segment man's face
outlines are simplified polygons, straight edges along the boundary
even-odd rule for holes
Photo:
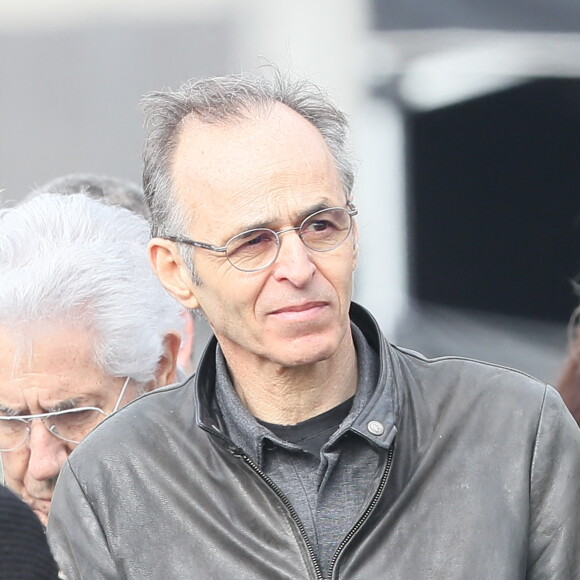
[[[278,105],[271,112],[225,125],[205,125],[189,119],[183,129],[174,159],[173,183],[179,201],[192,217],[189,235],[193,239],[222,246],[233,236],[250,228],[267,227],[275,231],[299,225],[308,214],[324,207],[346,207],[345,195],[332,156],[319,132],[301,116],[282,105]],[[291,367],[313,363],[332,357],[344,342],[349,329],[348,311],[351,299],[352,274],[355,266],[355,228],[341,247],[326,253],[318,253],[306,248],[295,231],[282,234],[279,255],[272,265],[258,272],[242,272],[234,268],[223,255],[200,249],[195,250],[195,263],[201,284],[190,286],[194,296],[188,307],[200,307],[205,314],[230,364],[236,361],[259,368],[263,363]]]
[[[35,331],[30,357],[22,353],[8,328],[0,326],[0,415],[22,415],[37,414],[74,407],[97,407],[108,413],[112,412],[124,382],[124,378],[113,378],[104,374],[93,361],[92,345],[86,333],[66,326],[53,325]],[[30,505],[42,522],[46,526],[53,491],[57,476],[66,459],[76,445],[62,440],[50,433],[40,419],[30,422],[30,435],[27,442],[16,450],[1,453],[6,485]],[[135,385],[129,383],[123,403],[135,397]],[[86,428],[87,433],[80,432],[84,437],[93,426]]]

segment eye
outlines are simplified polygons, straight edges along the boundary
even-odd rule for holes
[[[331,250],[339,246],[346,238],[350,232],[351,224],[351,218],[347,211],[342,208],[332,208],[314,214],[305,220],[301,226],[300,233],[302,240],[306,246],[313,250],[323,252]]]
[[[334,219],[335,216],[330,212],[326,212],[323,214],[316,215],[304,222],[301,231],[303,234],[310,235],[318,233],[331,233],[340,228],[340,224],[337,219]]]
[[[104,413],[95,409],[89,409],[79,408],[58,414],[48,418],[45,424],[51,433],[67,441],[78,442],[103,419]]]
[[[255,236],[244,243],[245,246],[253,246],[269,241],[268,236],[267,234],[263,233],[260,234]]]
[[[318,219],[313,221],[312,221],[305,225],[307,229],[319,232],[328,229],[326,228],[334,227],[334,224],[330,220],[322,219]]]
[[[65,429],[76,429],[92,423],[99,418],[99,413],[91,409],[75,409],[68,413],[53,417],[52,423],[54,428],[58,431]]]
[[[228,256],[232,256],[237,253],[255,252],[260,251],[267,246],[275,242],[275,236],[272,231],[263,229],[265,230],[252,230],[240,234],[228,242],[227,247]]]

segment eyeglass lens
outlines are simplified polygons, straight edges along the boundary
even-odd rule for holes
[[[106,416],[104,412],[96,408],[76,408],[41,418],[49,432],[62,440],[72,443],[78,443]],[[10,451],[18,448],[24,444],[29,436],[30,428],[28,419],[16,417],[0,417],[0,451]]]
[[[274,231],[267,229],[254,229],[237,235],[226,244],[226,252],[228,259],[233,266],[242,271],[254,271],[262,269],[270,265],[277,257],[279,245],[279,237]],[[343,208],[332,208],[317,212],[306,218],[298,229],[298,234],[305,245],[313,251],[322,252],[333,250],[345,241],[351,231],[352,219],[348,211]]]

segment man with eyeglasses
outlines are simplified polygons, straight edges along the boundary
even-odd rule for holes
[[[142,393],[175,381],[183,310],[164,290],[151,270],[146,255],[149,227],[144,219],[125,209],[106,205],[82,195],[45,195],[36,196],[21,205],[0,211],[0,449],[6,485],[29,504],[46,527],[56,480],[70,453],[102,421]]]
[[[580,432],[554,390],[513,370],[456,358],[432,360],[388,344],[370,313],[350,300],[358,252],[357,210],[352,200],[353,171],[346,147],[347,121],[317,86],[276,75],[271,82],[256,74],[191,81],[176,91],[156,92],[145,99],[147,135],[144,156],[144,181],[155,237],[149,244],[150,259],[164,287],[186,307],[204,313],[214,333],[194,377],[179,386],[152,392],[116,414],[81,445],[62,471],[48,533],[55,555],[70,579],[217,578],[253,580],[420,578],[463,580],[468,577],[513,579],[576,578],[580,575],[578,538]]]

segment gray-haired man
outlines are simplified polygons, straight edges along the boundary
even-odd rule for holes
[[[456,358],[431,361],[388,344],[370,313],[350,301],[358,251],[357,210],[352,200],[353,174],[345,143],[347,121],[316,86],[279,78],[270,83],[257,76],[204,79],[145,99],[148,124],[144,177],[156,238],[149,243],[150,258],[163,285],[187,308],[203,310],[215,334],[194,378],[180,386],[148,394],[94,431],[70,460],[59,481],[48,535],[58,560],[70,578],[230,578],[256,580],[415,578],[462,579],[576,578],[580,573],[578,520],[580,463],[580,432],[554,389],[516,371]]]

